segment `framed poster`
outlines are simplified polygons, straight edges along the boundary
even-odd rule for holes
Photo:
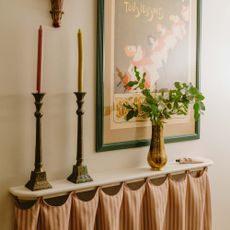
[[[191,82],[199,89],[199,67],[200,23],[200,10],[201,0],[98,0],[97,64],[97,91],[96,106],[97,110],[96,125],[96,151],[103,151],[148,145],[151,133],[151,123],[147,120],[133,119],[128,122],[124,119],[127,112],[123,105],[127,100],[137,102],[141,100],[141,94],[137,92],[124,87],[128,81],[133,80],[134,76],[134,67],[137,67],[140,72],[146,74],[146,86],[155,92],[163,88],[169,89],[173,87],[174,82],[179,81],[188,83]],[[165,129],[165,142],[172,142],[197,139],[199,138],[199,122],[194,122],[192,108],[187,116],[177,116],[166,122]]]

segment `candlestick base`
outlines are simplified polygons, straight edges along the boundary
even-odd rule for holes
[[[41,172],[31,171],[31,174],[30,179],[26,184],[25,186],[29,189],[33,191],[39,190],[52,188],[52,187],[47,180],[46,176],[46,172]]]
[[[75,183],[75,184],[88,182],[93,181],[93,180],[88,173],[88,171],[87,166],[81,166],[83,165],[79,166],[75,165],[74,164],[72,174],[66,179],[69,180],[71,182]]]

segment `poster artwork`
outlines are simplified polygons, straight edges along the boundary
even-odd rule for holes
[[[122,122],[122,127],[129,127],[131,122],[132,127],[145,126],[149,123],[142,119],[134,119],[130,122],[125,122],[126,109],[121,105],[125,102],[135,102],[139,103],[143,98],[140,93],[136,92],[133,87],[125,87],[128,82],[135,80],[134,69],[135,65],[140,72],[146,74],[145,80],[145,87],[151,89],[152,93],[162,88],[172,88],[174,81],[191,82],[191,62],[190,58],[191,46],[191,27],[190,22],[191,8],[191,4],[190,0],[133,0],[115,0],[115,25],[114,56],[114,78],[112,82],[113,95],[111,103],[113,104],[112,127],[116,129]],[[175,118],[175,120],[181,120],[183,123],[183,119]]]

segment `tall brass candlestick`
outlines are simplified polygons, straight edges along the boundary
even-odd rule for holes
[[[78,108],[76,113],[78,117],[78,123],[77,142],[77,152],[76,163],[73,167],[73,169],[72,174],[66,179],[74,183],[82,183],[92,181],[92,179],[89,175],[88,173],[87,166],[83,165],[82,166],[83,158],[83,122],[82,117],[84,113],[84,112],[82,109],[83,104],[84,102],[83,100],[86,94],[86,92],[75,92],[74,94],[76,95]]]
[[[42,148],[41,127],[41,122],[42,114],[40,110],[41,110],[42,104],[42,100],[45,94],[43,93],[33,93],[33,95],[35,99],[36,112],[34,114],[36,118],[36,137],[35,156],[35,164],[34,162],[35,167],[34,171],[31,172],[31,176],[30,179],[25,186],[31,190],[34,191],[34,190],[38,190],[47,189],[52,187],[49,183],[46,178],[46,173],[42,168]]]

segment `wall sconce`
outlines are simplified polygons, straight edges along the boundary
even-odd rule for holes
[[[60,27],[60,23],[62,16],[62,14],[64,14],[63,10],[62,12],[63,4],[64,0],[51,0],[51,11],[50,11],[53,22],[53,26],[56,27]]]

